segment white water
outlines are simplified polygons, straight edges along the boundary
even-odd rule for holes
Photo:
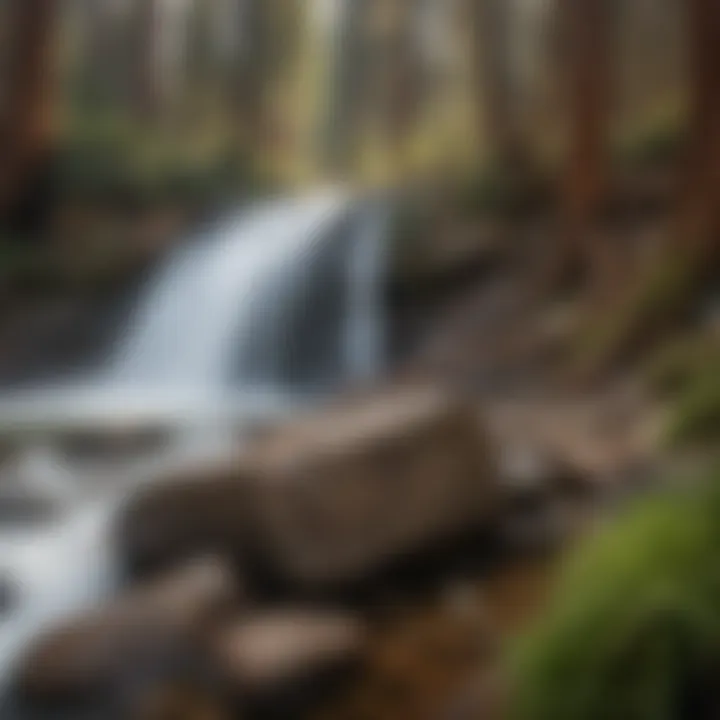
[[[359,228],[351,228],[351,237],[332,237],[332,224],[340,219],[347,202],[333,194],[314,198],[273,203],[229,220],[212,233],[210,240],[189,246],[176,256],[153,283],[139,307],[109,371],[108,380],[123,385],[206,387],[228,382],[234,368],[239,369],[240,381],[283,382],[284,377],[257,377],[257,367],[271,368],[287,348],[277,347],[281,333],[301,296],[292,296],[301,277],[312,283],[313,265],[322,261],[323,252],[336,250],[335,243],[342,242],[344,257],[334,272],[343,272],[348,293],[346,367],[347,376],[366,376],[377,371],[382,356],[379,308],[370,295],[375,292],[381,257],[378,248],[380,231],[379,219],[371,214]]]
[[[82,487],[79,470],[53,454],[51,426],[69,425],[95,429],[108,421],[167,417],[166,401],[190,390],[193,398],[206,395],[211,407],[220,396],[228,403],[264,382],[284,388],[287,356],[297,355],[301,365],[324,367],[325,358],[312,356],[314,345],[306,340],[326,318],[308,298],[320,299],[320,310],[337,310],[338,327],[328,326],[340,357],[339,380],[346,382],[364,380],[376,373],[383,362],[381,284],[383,213],[362,209],[351,223],[344,221],[354,204],[334,195],[272,203],[231,218],[207,237],[177,252],[151,282],[98,385],[52,393],[36,392],[29,399],[0,400],[0,419],[15,418],[32,437],[33,422],[39,427],[37,445],[25,447],[12,485],[27,493],[39,493],[55,502],[58,512],[52,521],[0,527],[0,582],[9,582],[14,596],[10,608],[0,614],[0,684],[7,681],[18,652],[45,626],[91,604],[107,593],[116,577],[109,534],[113,515],[139,481],[135,473],[124,478],[117,468],[92,475],[93,485]],[[194,404],[177,403],[176,425],[185,431],[179,446],[153,459],[153,470],[178,464],[195,440],[188,436],[187,420]],[[227,449],[218,447],[219,432],[197,413],[195,441],[205,444],[205,455]],[[98,491],[97,480],[100,475],[114,477],[109,487]],[[204,439],[210,429],[214,437],[213,451]],[[236,442],[236,435],[227,433],[227,442]],[[138,405],[139,394],[147,402]],[[157,396],[163,403],[152,405]]]

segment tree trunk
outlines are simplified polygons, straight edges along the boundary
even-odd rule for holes
[[[565,94],[569,118],[569,143],[567,161],[561,185],[559,240],[549,277],[544,284],[552,290],[572,277],[594,280],[599,285],[607,284],[606,278],[613,265],[610,249],[597,243],[593,237],[593,231],[600,214],[607,187],[607,164],[613,68],[614,0],[559,0]]]
[[[360,112],[363,106],[365,79],[364,63],[367,58],[367,7],[369,0],[359,2],[355,0],[336,0],[335,23],[331,31],[329,64],[330,76],[326,102],[327,106],[321,152],[328,171],[333,174],[342,174],[348,171],[355,157]]]
[[[689,85],[691,92],[689,139],[678,213],[675,243],[689,245],[692,251],[700,255],[700,261],[710,260],[717,250],[720,243],[720,135],[720,96],[717,85],[720,69],[720,5],[713,0],[687,0],[690,61]]]
[[[53,45],[57,8],[56,0],[14,0],[11,9],[11,44],[8,60],[8,74],[3,115],[0,119],[0,219],[5,223],[28,198],[36,179],[46,174],[53,148],[52,96],[53,82]]]
[[[512,51],[512,0],[470,0],[470,18],[472,22],[472,31],[476,94],[476,105],[479,117],[484,119],[484,135],[488,144],[491,165],[503,168],[514,165],[517,159],[524,154],[516,104],[517,89],[514,74]]]
[[[680,185],[676,214],[665,244],[660,250],[656,261],[646,266],[620,299],[618,305],[592,349],[591,372],[599,370],[636,348],[645,348],[675,326],[696,300],[714,274],[720,255],[720,95],[717,91],[717,79],[720,75],[720,4],[715,0],[686,0],[689,59],[690,116],[686,158]]]
[[[387,123],[391,145],[399,144],[412,126],[417,115],[423,78],[423,59],[419,41],[421,0],[400,0],[396,2],[394,23],[389,36],[389,61],[385,70],[389,74],[388,82],[389,90]]]
[[[265,135],[267,128],[267,103],[274,47],[272,34],[273,26],[273,4],[271,0],[235,0],[238,11],[237,18],[239,22],[236,67],[234,75],[234,88],[232,93],[235,117],[240,126],[246,141],[261,154],[265,141]]]
[[[135,63],[134,92],[134,103],[136,114],[140,117],[150,121],[156,117],[160,109],[160,99],[161,91],[159,84],[160,61],[158,46],[158,35],[160,31],[160,0],[135,0],[134,10],[136,54]]]
[[[117,96],[117,84],[114,52],[115,46],[115,37],[113,33],[112,18],[107,0],[86,0],[82,8],[84,15],[83,40],[84,50],[82,59],[85,83],[84,92],[85,99],[92,104],[105,104],[113,95]]]

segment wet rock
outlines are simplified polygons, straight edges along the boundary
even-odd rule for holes
[[[591,482],[577,467],[541,447],[528,444],[506,444],[500,456],[499,471],[500,485],[507,505],[512,509],[524,509],[539,508],[550,503],[558,497],[570,497],[580,495],[591,489]]]
[[[505,683],[497,670],[493,672],[482,672],[458,692],[450,701],[445,709],[439,713],[437,720],[499,720],[504,716],[505,696],[506,692]]]
[[[119,517],[116,534],[120,557],[132,577],[147,576],[201,554],[219,553],[226,557],[241,558],[246,550],[249,504],[247,479],[240,462],[235,460],[201,469],[192,469],[163,479],[139,492],[129,503]]]
[[[220,695],[206,692],[199,688],[180,685],[160,685],[151,689],[139,700],[133,706],[126,720],[239,720],[242,716]]]
[[[256,534],[264,559],[284,577],[299,584],[316,585],[357,582],[402,555],[419,549],[447,535],[481,525],[496,512],[496,485],[494,465],[484,432],[475,410],[443,391],[431,388],[406,387],[353,399],[325,410],[274,436],[255,460],[252,504]]]
[[[367,642],[367,631],[364,623],[352,614],[314,610],[281,609],[252,614],[219,629],[213,643],[213,655],[219,669],[219,675],[251,705],[278,705],[289,700],[294,703],[320,689],[327,679],[337,680],[340,676],[356,666],[362,657]]]
[[[218,615],[236,600],[236,584],[232,575],[224,564],[216,559],[195,561],[177,572],[135,589],[104,607],[75,619],[42,635],[30,648],[20,665],[15,684],[19,694],[28,699],[72,698],[104,692],[114,688],[141,685],[184,658],[191,657]]]
[[[474,409],[439,389],[411,386],[352,396],[295,422],[250,446],[236,462],[166,480],[143,491],[122,514],[118,534],[122,557],[135,574],[155,570],[199,553],[214,552],[240,559],[244,565],[297,585],[317,586],[359,582],[403,554],[416,551],[445,536],[483,523],[495,512],[496,488],[494,465],[484,431]]]

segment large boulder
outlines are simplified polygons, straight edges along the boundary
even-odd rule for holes
[[[229,458],[223,462],[198,468],[193,468],[162,478],[138,492],[119,515],[116,534],[119,553],[123,564],[133,577],[150,576],[200,554],[222,553],[226,557],[236,560],[241,559],[247,548],[247,539],[249,504],[247,474],[238,458]]]
[[[497,492],[494,466],[486,437],[475,408],[441,389],[409,385],[350,396],[288,424],[247,447],[234,461],[167,479],[143,490],[130,504],[120,518],[119,543],[124,560],[135,570],[156,570],[198,553],[220,553],[241,561],[241,566],[293,584],[317,587],[361,581],[398,556],[420,549],[450,533],[484,522],[494,511]]]
[[[180,570],[132,590],[106,606],[74,619],[42,635],[29,649],[20,665],[14,684],[22,697],[37,700],[60,698],[77,698],[104,692],[124,684],[129,686],[147,681],[183,657],[192,657],[224,610],[233,606],[237,589],[234,577],[224,563],[214,559],[203,559],[194,562]]]
[[[265,562],[292,582],[314,586],[359,581],[399,556],[416,551],[447,535],[484,523],[492,514],[496,505],[495,468],[476,409],[442,390],[425,387],[402,387],[340,402],[273,436],[252,457],[252,519],[255,537]]]

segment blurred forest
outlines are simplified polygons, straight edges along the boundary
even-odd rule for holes
[[[433,272],[464,230],[478,240],[489,232],[514,277],[518,312],[502,338],[478,338],[504,358],[528,352],[535,361],[541,314],[571,304],[572,316],[553,354],[552,379],[578,392],[628,372],[639,373],[666,410],[662,447],[700,448],[710,457],[720,433],[720,349],[716,274],[720,243],[720,53],[720,2],[707,0],[0,0],[0,287],[7,297],[27,288],[93,286],[135,273],[191,225],[254,197],[340,181],[358,189],[378,188],[410,198],[412,209],[392,240],[406,256],[427,245]],[[705,646],[700,636],[720,628],[717,592],[699,581],[719,549],[713,529],[715,494],[669,512],[665,505],[619,527],[619,540],[605,539],[582,557],[598,576],[567,582],[567,602],[533,640],[519,663],[521,719],[718,717],[714,714],[633,714],[658,687],[686,679],[673,660],[682,654],[699,674],[717,670],[720,642]],[[662,668],[641,678],[606,714],[598,709],[618,681],[611,666],[618,656],[631,669],[650,652],[642,641],[659,625]],[[637,549],[617,573],[618,546]],[[614,647],[602,644],[605,623],[617,630]],[[668,576],[658,560],[667,550],[674,560]],[[662,543],[680,537],[677,557]],[[697,590],[688,600],[681,588]]]
[[[254,194],[340,179],[361,186],[378,184],[442,197],[450,215],[466,217],[532,207],[562,216],[556,251],[547,251],[547,271],[535,284],[552,288],[579,269],[586,275],[614,276],[625,263],[607,242],[590,241],[589,229],[609,205],[626,205],[633,191],[649,202],[677,168],[675,150],[689,114],[694,135],[707,134],[705,118],[713,113],[699,77],[712,60],[686,51],[687,38],[709,44],[692,25],[703,4],[666,0],[613,2],[528,0],[306,0],[2,0],[1,117],[0,225],[6,254],[14,256],[33,239],[52,237],[52,245],[85,243],[91,248],[129,244],[112,236],[159,235],[155,228],[182,227],[189,217],[211,216],[218,208]],[[629,328],[610,328],[608,345],[621,346]],[[143,232],[128,229],[128,219],[142,218]]]
[[[623,160],[651,161],[671,143],[686,104],[684,35],[680,3],[631,0],[621,3],[467,0],[374,0],[357,4],[346,0],[67,0],[18,2],[3,0],[3,157],[12,158],[4,167],[3,206],[17,205],[31,176],[37,183],[49,165],[57,172],[55,185],[68,203],[154,203],[215,198],[235,187],[245,190],[256,183],[302,184],[337,175],[355,181],[389,181],[442,174],[479,178],[493,170],[557,172],[572,149],[575,165],[595,176],[600,141]]]

